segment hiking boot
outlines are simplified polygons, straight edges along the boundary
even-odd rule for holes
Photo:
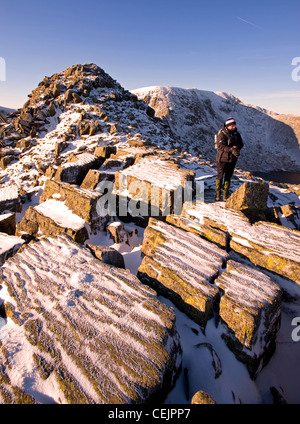
[[[221,199],[221,180],[216,179],[216,196],[215,200],[218,201],[222,200]]]
[[[224,184],[223,199],[225,202],[228,199],[229,195],[229,193],[230,181],[225,181]]]

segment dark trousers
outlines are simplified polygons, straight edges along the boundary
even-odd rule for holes
[[[233,174],[236,162],[217,162],[217,179],[221,181],[222,181],[224,175],[224,181],[230,181],[231,178]]]

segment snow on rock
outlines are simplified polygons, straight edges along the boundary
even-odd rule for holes
[[[1,267],[6,260],[7,259],[15,254],[24,243],[26,241],[20,237],[15,236],[6,234],[7,233],[0,233],[0,265]]]
[[[131,166],[122,171],[116,172],[115,187],[115,192],[124,197],[128,196],[131,199],[142,204],[141,209],[141,215],[148,216],[166,215],[176,207],[176,202],[177,196],[182,199],[184,187],[190,183],[190,189],[192,189],[192,185],[194,178],[194,172],[187,169],[180,168],[177,164],[170,160],[165,160],[157,155],[151,155],[139,159]],[[180,206],[183,204],[179,202]]]
[[[228,253],[224,250],[194,234],[185,231],[163,222],[151,218],[145,231],[142,251],[145,255],[138,271],[138,277],[143,281],[152,286],[158,291],[171,298],[173,302],[187,313],[196,322],[204,326],[211,317],[219,296],[219,291],[213,282],[228,258]]]
[[[240,360],[246,363],[251,375],[255,376],[268,361],[274,352],[276,347],[276,338],[280,327],[281,317],[282,292],[278,285],[273,282],[270,278],[258,270],[231,260],[227,262],[226,272],[224,272],[214,281],[217,285],[224,293],[220,300],[219,311],[220,318],[225,322],[229,330],[222,336],[230,348]]]
[[[47,238],[30,245],[2,266],[2,296],[7,319],[0,331],[2,345],[1,358],[2,387],[1,398],[5,392],[13,404],[19,401],[18,395],[26,393],[34,402],[43,402],[46,398],[49,403],[139,403],[149,401],[157,396],[163,396],[163,391],[172,385],[181,362],[181,353],[173,309],[159,302],[153,290],[144,285],[130,272],[104,264],[95,258],[88,249],[80,247],[67,236],[59,236],[52,238]]]
[[[92,231],[103,228],[109,219],[109,216],[101,216],[98,214],[97,203],[101,198],[102,194],[96,191],[82,188],[78,186],[67,183],[51,180],[47,180],[45,183],[43,192],[40,199],[40,204],[50,199],[55,199],[65,203],[65,206],[71,210],[76,215],[77,215],[84,220],[90,225]]]
[[[7,233],[5,234],[13,235],[15,234],[16,226],[16,214],[14,213],[8,213],[4,214],[0,214],[0,232]]]
[[[26,211],[25,215],[18,225],[16,235],[25,233],[31,236],[45,235],[46,236],[57,235],[63,232],[69,235],[77,242],[83,244],[89,237],[89,227],[83,219],[73,213],[65,204],[65,203],[54,199],[50,199],[34,207],[29,207]]]
[[[89,153],[84,153],[77,156],[71,158],[71,160],[61,165],[57,170],[54,176],[54,180],[58,181],[67,182],[67,183],[80,185],[83,181],[86,175],[90,169],[94,168],[98,168],[100,163],[98,157]]]

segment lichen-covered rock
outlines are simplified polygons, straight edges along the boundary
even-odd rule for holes
[[[115,173],[110,171],[96,170],[93,169],[89,170],[80,187],[83,188],[92,190],[96,190],[98,185],[103,181],[111,181],[113,184],[115,177]]]
[[[299,284],[300,284],[300,235],[299,231],[280,226],[274,223],[258,222],[251,227],[248,231],[237,233],[231,230],[231,236],[230,247],[239,253],[247,257],[256,265],[262,267],[285,277]]]
[[[146,216],[165,216],[176,211],[176,214],[181,209],[183,200],[184,187],[192,189],[192,183],[195,175],[193,171],[181,168],[176,164],[169,160],[164,160],[157,156],[151,155],[139,159],[131,166],[121,171],[116,171],[115,186],[115,191],[120,196],[128,197],[138,203],[142,205],[140,214]]]
[[[223,335],[229,347],[231,348],[238,358],[246,363],[251,375],[255,376],[260,369],[269,359],[275,350],[276,337],[280,327],[281,317],[281,309],[282,293],[280,288],[267,276],[261,272],[251,267],[243,265],[230,259],[227,263],[227,270],[218,277],[215,282],[224,293],[220,300],[219,311],[219,315],[229,330]]]
[[[207,392],[203,391],[200,391],[196,392],[191,401],[191,404],[216,404],[216,402]]]
[[[263,181],[261,182],[253,182],[247,181],[234,192],[227,200],[225,206],[227,208],[241,211],[252,221],[256,221],[262,219],[267,208],[267,204],[269,191],[269,184]]]
[[[17,235],[21,235],[23,232],[33,236],[41,235],[41,234],[46,236],[57,235],[64,232],[77,242],[83,244],[89,237],[89,233],[86,222],[81,218],[73,213],[64,203],[54,199],[50,199],[34,207],[30,206],[26,211],[25,215],[17,226]]]
[[[212,226],[207,225],[202,223],[200,224],[195,220],[191,217],[187,217],[183,215],[175,215],[174,214],[166,216],[166,222],[176,226],[190,232],[196,233],[210,241],[211,241],[225,248],[228,246],[229,240],[229,233],[221,229],[215,228]]]
[[[181,352],[178,334],[175,325],[175,311],[161,303],[153,290],[143,284],[129,271],[107,265],[96,259],[87,248],[80,247],[68,237],[62,235],[30,244],[2,266],[2,283],[5,288],[2,292],[7,320],[0,330],[2,345],[0,356],[0,370],[7,375],[7,379],[1,381],[2,390],[9,391],[12,383],[43,404],[50,395],[52,402],[79,404],[84,403],[145,403],[160,395],[174,383],[181,361]],[[17,355],[26,355],[26,359],[18,373],[18,378],[11,381],[17,370],[11,367]],[[12,342],[18,339],[18,349]],[[30,374],[30,385],[25,384]]]
[[[194,320],[201,325],[205,326],[206,322],[212,315],[213,309],[219,299],[219,291],[213,283],[213,279],[217,276],[228,257],[226,251],[194,234],[190,233],[158,220],[151,218],[144,234],[142,251],[145,255],[138,270],[138,277],[143,281],[168,297]]]

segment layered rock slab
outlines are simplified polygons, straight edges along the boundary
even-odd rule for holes
[[[32,236],[37,236],[41,234],[46,236],[57,235],[63,232],[72,237],[77,242],[83,244],[89,237],[89,227],[85,221],[66,207],[64,203],[54,199],[50,199],[34,207],[30,206],[26,211],[25,215],[17,226],[17,235],[24,233],[26,233]]]
[[[260,221],[252,225],[246,217],[240,212],[229,209],[226,209],[219,204],[207,204],[203,202],[196,202],[198,203],[184,205],[184,209],[183,216],[189,219],[194,225],[214,228],[222,231],[228,235],[230,248],[247,257],[254,264],[283,276],[299,284],[300,284],[300,235],[299,231],[268,222]],[[205,232],[208,236],[210,232]]]
[[[120,196],[128,197],[141,204],[141,215],[148,216],[165,216],[176,211],[181,211],[184,189],[192,191],[192,184],[195,175],[194,172],[181,168],[176,164],[169,160],[164,160],[159,157],[154,155],[150,155],[139,159],[131,166],[121,171],[116,172],[115,185],[115,191]]]
[[[20,237],[15,236],[0,232],[0,266],[2,266],[5,261],[9,258],[16,254],[19,249],[21,248],[25,241]]]
[[[46,380],[50,378],[57,389],[60,400],[64,403],[139,403],[149,401],[172,384],[181,362],[181,352],[178,334],[175,325],[175,315],[174,310],[159,302],[154,291],[143,284],[128,271],[103,264],[92,256],[88,249],[80,247],[67,236],[57,236],[29,245],[12,259],[6,262],[2,269],[2,280],[5,311],[8,318],[1,330],[2,349],[1,354],[1,368],[6,377],[3,390],[10,391],[13,385],[25,387],[26,375],[30,374],[36,385],[28,395],[38,396],[41,387],[47,387]],[[24,368],[16,381],[10,365],[14,360],[14,355],[24,351],[28,357]],[[20,332],[24,335],[18,342],[18,353],[10,341]],[[42,393],[42,397],[53,393]]]
[[[216,279],[215,283],[224,293],[220,300],[219,309],[219,316],[226,325],[229,331],[222,335],[239,360],[245,362],[251,375],[255,376],[260,369],[271,358],[276,346],[276,337],[280,327],[281,317],[281,312],[282,292],[279,286],[272,281],[269,277],[253,267],[246,266],[230,259],[227,263],[226,273],[225,271]]]
[[[170,299],[181,309],[196,322],[203,326],[212,315],[213,311],[219,300],[219,290],[214,284],[214,280],[221,270],[229,256],[226,251],[194,234],[150,217],[149,223],[144,233],[144,238],[142,249],[144,257],[138,271],[138,277],[145,282]]]
[[[99,215],[97,204],[103,195],[96,191],[82,188],[76,185],[50,180],[46,180],[43,192],[40,200],[40,204],[50,199],[58,200],[65,203],[66,207],[70,209],[73,213],[77,215],[90,225],[92,231],[99,229],[103,229],[110,217]]]
[[[80,185],[84,179],[86,175],[89,170],[94,168],[98,168],[100,164],[99,158],[96,156],[88,153],[84,153],[77,156],[72,157],[69,161],[61,165],[57,170],[55,174],[54,179],[57,181],[67,182],[67,183]]]

